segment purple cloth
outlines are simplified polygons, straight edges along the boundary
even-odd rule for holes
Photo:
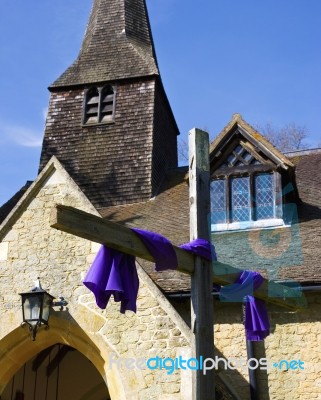
[[[215,250],[214,245],[208,241],[204,239],[196,239],[190,242],[179,246],[179,247],[188,251],[209,261],[216,261],[217,259],[216,253]]]
[[[99,251],[83,282],[86,287],[94,293],[97,306],[102,309],[106,308],[111,295],[113,295],[115,302],[121,302],[120,312],[124,314],[127,309],[136,312],[136,303],[139,285],[139,281],[135,263],[135,257],[103,246],[102,245]],[[156,233],[144,230],[137,229],[133,229],[143,242],[154,258],[156,265],[156,271],[162,271],[166,269],[177,269],[177,260],[176,253],[171,243],[164,237]]]
[[[126,310],[130,310],[136,313],[136,301],[138,292],[139,284],[135,262],[135,257],[127,254],[122,253],[102,245],[97,255],[83,282],[85,286],[93,292],[95,296],[97,306],[102,309],[105,309],[109,300],[111,295],[113,295],[115,302],[121,302],[120,312],[124,314]]]
[[[253,296],[253,292],[258,289],[261,284],[263,283],[264,279],[258,272],[244,270],[235,283],[221,288],[220,293],[220,299],[223,301],[231,301],[236,302],[245,301],[245,320],[244,322],[247,340],[256,341],[261,341],[270,334],[270,327],[267,310],[264,301]]]
[[[177,267],[177,258],[176,253],[171,243],[168,239],[161,235],[157,233],[145,230],[133,228],[131,229],[138,235],[145,245],[153,257],[155,261],[155,270],[159,272],[164,270],[171,269],[175,270]]]
[[[270,333],[270,327],[268,315],[264,300],[255,298],[254,296],[247,296],[247,300],[245,304],[245,322],[244,322],[247,340],[256,341],[261,341],[265,339]]]
[[[139,285],[135,261],[135,257],[103,246],[102,245],[99,251],[83,282],[86,287],[94,293],[97,306],[105,310],[111,295],[113,295],[115,302],[121,302],[120,312],[124,314],[127,309],[136,312],[136,303]],[[157,233],[139,229],[132,229],[141,239],[154,258],[156,271],[163,271],[167,269],[177,269],[177,258],[176,253],[170,241]],[[201,239],[197,239],[189,243],[180,246],[184,249],[209,260],[216,256],[214,248],[208,241]]]
[[[245,271],[247,270],[241,272],[238,278],[234,284],[227,285],[221,288],[220,293],[220,297],[222,301],[242,302],[247,295],[253,295],[253,292],[258,289],[258,287],[262,284],[264,279],[259,273],[252,271]]]
[[[116,302],[121,302],[120,313],[130,310],[136,313],[136,303],[139,285],[134,256],[128,255],[106,247],[102,246],[84,280],[84,285],[94,293],[97,306],[104,310],[112,294]],[[222,301],[245,301],[245,327],[247,340],[255,341],[262,340],[269,335],[269,321],[264,301],[254,298],[253,293],[263,282],[263,277],[255,271],[243,271],[235,283],[221,288],[220,297]],[[172,245],[168,239],[156,233],[139,229],[133,229],[143,242],[154,258],[156,271],[160,271],[177,268],[177,257]],[[197,239],[191,242],[181,245],[180,248],[191,252],[210,261],[217,259],[214,247],[211,243],[203,239]]]
[[[175,270],[178,264],[176,253],[170,241],[165,237],[157,233],[141,229],[131,228],[138,235],[154,258],[155,262],[155,270],[158,272],[170,269]],[[214,247],[211,243],[203,239],[198,239],[179,246],[181,248],[206,259],[209,261],[216,260],[216,255]]]

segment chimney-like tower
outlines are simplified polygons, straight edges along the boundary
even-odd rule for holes
[[[90,18],[80,52],[76,60],[49,88],[51,95],[40,163],[40,170],[44,167],[52,155],[56,156],[76,182],[97,208],[107,207],[111,205],[137,202],[149,199],[155,194],[165,175],[167,169],[177,167],[177,140],[178,130],[160,78],[146,7],[145,0],[94,0]]]

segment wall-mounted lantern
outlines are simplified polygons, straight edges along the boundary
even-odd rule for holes
[[[39,278],[35,283],[35,287],[31,291],[23,293],[19,293],[22,299],[22,306],[23,320],[22,325],[27,324],[31,333],[32,339],[34,341],[36,337],[37,329],[42,325],[46,325],[48,328],[48,321],[50,316],[51,306],[58,306],[62,307],[68,304],[62,297],[60,302],[53,302],[54,297],[44,290],[42,288],[40,283]]]

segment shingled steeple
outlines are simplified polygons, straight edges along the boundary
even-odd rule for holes
[[[56,156],[86,195],[97,208],[107,207],[111,205],[138,202],[148,200],[156,193],[168,169],[177,166],[177,140],[178,130],[160,78],[146,7],[145,0],[94,0],[89,21],[80,52],[76,60],[49,88],[51,94],[39,170],[44,167],[52,155]]]
[[[121,79],[154,75],[158,75],[158,67],[146,8],[144,0],[94,0],[90,18],[79,55],[75,62],[61,76],[53,85],[53,87],[69,85],[75,85],[117,80]]]

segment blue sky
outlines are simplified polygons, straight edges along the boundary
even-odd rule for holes
[[[226,0],[222,1],[212,0],[187,1],[179,0],[147,0],[156,49],[163,81],[179,127],[183,137],[193,127],[207,129],[213,138],[227,124],[233,113],[238,112],[252,125],[271,123],[278,127],[290,122],[305,126],[309,132],[308,145],[315,148],[321,141],[321,53],[320,49],[321,33],[321,0]],[[4,203],[28,180],[36,178],[49,95],[47,88],[70,64],[77,56],[91,7],[91,0],[27,0],[0,0],[0,157],[1,174],[0,187],[0,204]]]

